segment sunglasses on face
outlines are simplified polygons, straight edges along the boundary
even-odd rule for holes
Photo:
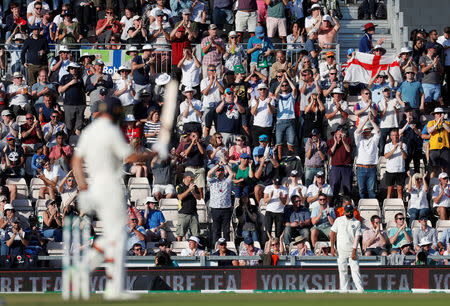
[[[365,95],[370,95],[371,93],[370,92],[366,92],[366,93],[363,94]]]
[[[403,217],[401,218],[397,218],[397,220],[405,220],[405,218]]]
[[[53,115],[52,114],[51,118],[57,118],[59,116]]]
[[[281,87],[288,87],[288,85],[286,84],[282,84]]]
[[[35,118],[31,117],[27,117],[26,120],[33,120]]]
[[[141,248],[135,248],[134,251],[141,251],[143,249]]]
[[[260,91],[264,91],[268,90],[264,88],[262,89],[257,89]]]
[[[217,71],[214,69],[208,69],[208,71],[213,72]]]
[[[329,75],[336,75],[336,73],[329,73]]]
[[[319,201],[326,201],[328,199],[324,198],[320,198],[322,199],[319,199]]]

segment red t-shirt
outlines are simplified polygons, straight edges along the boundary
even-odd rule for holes
[[[29,135],[25,138],[22,138],[22,143],[25,144],[36,144],[41,142],[37,135],[36,129],[33,129]],[[22,132],[28,131],[31,127],[33,125],[26,123],[22,125],[21,124],[20,128]]]
[[[135,126],[136,127],[128,128],[127,126],[123,126],[122,129],[123,132],[126,138],[129,143],[135,138],[141,138],[141,132],[140,128]]]
[[[179,38],[181,39],[175,38],[172,42],[171,40],[172,56],[172,65],[177,65],[182,58],[183,56],[183,48],[188,47],[190,46],[190,42],[185,35],[185,37]]]

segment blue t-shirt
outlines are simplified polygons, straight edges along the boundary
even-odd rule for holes
[[[382,100],[383,96],[383,89],[386,87],[390,87],[389,83],[388,82],[384,82],[381,84],[373,84],[372,89],[371,87],[372,97],[372,101],[378,105],[381,100]],[[391,89],[392,91],[392,88]]]
[[[51,83],[45,84],[47,85],[42,84],[39,82],[38,82],[32,85],[32,91],[40,92],[44,87],[48,87],[50,91],[56,94],[57,92],[55,85]],[[35,107],[36,109],[36,105],[43,105],[43,95],[41,95],[35,102]],[[39,111],[37,108],[37,112]]]
[[[277,120],[280,120],[295,119],[295,114],[294,109],[295,99],[291,93],[288,94],[283,96],[282,94],[279,95],[279,99],[276,102],[277,110]]]
[[[316,225],[316,227],[326,227],[331,226],[327,216],[326,210],[322,210],[322,215],[319,221]],[[320,209],[320,205],[316,205],[312,210],[311,214],[311,218],[313,218],[319,216]],[[336,217],[334,211],[332,208],[329,208],[330,215],[334,220]]]
[[[262,48],[255,51],[251,53],[251,62],[257,63],[259,54],[262,52],[265,52],[270,49],[273,51],[274,47],[270,39],[266,37],[264,37],[261,39],[255,36],[254,36],[249,39],[247,46],[247,49],[251,49],[255,47],[255,45],[260,44],[262,45]]]
[[[368,33],[365,33],[361,39],[359,45],[359,52],[365,53],[369,53],[371,51],[372,47],[372,35]]]
[[[217,131],[220,132],[236,134],[240,133],[241,125],[241,117],[237,107],[232,103],[225,103],[225,104],[221,112],[217,114]]]
[[[398,92],[400,92],[402,97],[402,101],[408,102],[411,108],[418,109],[420,106],[420,102],[421,94],[423,93],[423,89],[421,83],[417,81],[410,82],[406,81],[404,81],[398,89]]]
[[[161,224],[162,223],[166,222],[166,221],[161,211],[159,210],[150,210],[147,217],[147,221],[144,225],[145,228],[147,229],[151,229],[155,228]],[[141,211],[141,215],[144,216],[145,212],[146,211]]]

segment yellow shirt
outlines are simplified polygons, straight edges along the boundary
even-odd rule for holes
[[[450,148],[449,139],[447,130],[443,127],[443,124],[440,124],[430,136],[431,136],[429,141],[430,145],[430,150],[436,150],[444,148]],[[427,128],[431,127],[435,125],[435,120],[433,120],[428,122],[427,127]],[[450,125],[450,121],[445,121],[446,125]]]

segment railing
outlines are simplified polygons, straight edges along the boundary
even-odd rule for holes
[[[125,53],[129,45],[119,44],[95,44],[79,43],[68,45],[67,46],[71,51],[72,60],[77,61],[85,51],[105,61],[105,69],[113,70],[108,73],[115,72],[119,66],[124,64],[129,58]],[[172,61],[172,50],[170,45],[161,45],[153,44],[157,64],[156,71],[157,73],[170,72]],[[294,65],[298,58],[299,53],[303,48],[303,44],[295,43],[296,44],[278,43],[274,43],[274,50],[284,50],[288,60]],[[335,52],[337,65],[340,63],[340,54],[341,56],[340,44],[336,43],[330,43],[326,49],[322,49],[321,54],[322,57],[326,52],[331,51]],[[59,50],[62,45],[56,44],[51,44],[50,47],[52,53],[56,56]],[[7,73],[11,73],[11,64],[8,64],[8,55],[3,57]],[[201,59],[200,44],[191,46],[196,48],[197,52],[197,57]],[[122,49],[111,49],[115,46],[120,46]],[[108,52],[108,60],[102,56],[106,56],[105,52]],[[0,47],[5,49],[5,45],[3,43]],[[4,52],[8,53],[7,48]],[[242,45],[246,48],[246,44]]]
[[[197,266],[217,266],[217,262],[220,260],[260,260],[260,256],[172,256],[171,258],[177,262],[180,267]],[[337,257],[331,256],[280,256],[278,262],[278,266],[315,266],[319,265],[324,266],[337,266]],[[126,267],[151,267],[155,266],[155,256],[130,256],[126,258]],[[358,258],[360,266],[383,266],[388,264],[388,260],[387,256],[359,256]],[[48,261],[50,266],[57,268],[60,267],[62,256],[39,256],[38,259],[42,261]],[[449,260],[450,256],[429,256],[427,257],[437,261]],[[408,255],[405,260],[414,262],[416,256]]]

